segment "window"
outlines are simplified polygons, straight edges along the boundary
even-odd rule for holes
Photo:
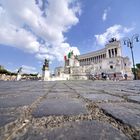
[[[112,55],[114,58],[114,49],[110,50],[112,51]]]
[[[113,69],[113,67],[114,66],[110,65],[110,69]]]
[[[111,51],[109,49],[109,58],[111,58]]]
[[[115,48],[115,56],[117,56],[117,48]]]

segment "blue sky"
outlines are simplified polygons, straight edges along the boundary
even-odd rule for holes
[[[140,0],[29,0],[0,0],[0,65],[2,65],[6,68],[12,71],[16,71],[21,65],[24,69],[24,72],[33,73],[37,72],[41,72],[42,65],[45,58],[48,58],[50,61],[50,69],[52,70],[58,66],[63,66],[63,56],[69,52],[69,50],[74,50],[74,54],[81,54],[97,50],[103,48],[107,42],[111,37],[116,37],[121,40],[125,37],[130,37],[136,33],[140,34],[140,22],[139,18],[140,8]],[[135,62],[140,64],[140,42],[134,44],[134,48]],[[130,60],[131,58],[130,49],[125,46],[122,46],[124,56],[129,56]]]

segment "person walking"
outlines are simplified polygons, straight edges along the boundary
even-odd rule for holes
[[[116,81],[116,73],[114,73],[113,76],[114,76],[113,80]]]
[[[125,81],[126,80],[127,80],[128,75],[126,74],[124,74]]]

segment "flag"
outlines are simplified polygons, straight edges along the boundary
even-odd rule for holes
[[[68,58],[71,58],[71,52],[68,53]]]
[[[66,54],[64,57],[65,62],[67,59]]]

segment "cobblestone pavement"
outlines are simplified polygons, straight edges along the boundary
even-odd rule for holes
[[[49,82],[33,81],[27,82],[23,81],[15,82],[4,82],[0,81],[0,140],[68,140],[134,140],[140,140],[140,81],[65,81]]]

